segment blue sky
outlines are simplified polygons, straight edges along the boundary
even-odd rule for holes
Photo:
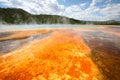
[[[0,7],[7,7],[20,8],[27,11],[28,12],[32,14],[44,14],[59,15],[66,16],[72,18],[78,19],[81,20],[98,21],[115,20],[119,20],[120,22],[120,0],[0,0]]]
[[[78,5],[84,3],[88,3],[87,6],[91,4],[93,0],[58,0],[58,4],[59,3],[66,6],[70,6],[74,4],[74,5]],[[107,2],[112,4],[116,3],[120,3],[120,0],[94,0],[99,2],[95,5],[97,6],[101,6],[106,4]]]
[[[90,5],[91,1],[92,0],[58,0],[58,4],[59,3],[66,6],[77,5],[84,3],[89,3]]]

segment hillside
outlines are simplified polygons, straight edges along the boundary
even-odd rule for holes
[[[5,23],[10,24],[27,24],[25,23],[30,24],[36,23],[39,24],[77,24],[84,23],[84,22],[77,20],[61,16],[55,15],[42,15],[44,14],[38,15],[33,15],[21,9],[15,9],[11,8],[13,9],[9,8],[1,8],[0,11],[0,20],[3,24],[7,24]]]
[[[0,23],[5,24],[104,24],[102,25],[106,24],[117,25],[115,24],[120,25],[120,22],[112,20],[103,22],[91,21],[82,21],[71,18],[66,17],[62,16],[54,15],[44,15],[46,14],[34,15],[29,13],[21,9],[11,8],[0,8]]]

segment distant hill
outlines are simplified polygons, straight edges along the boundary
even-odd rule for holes
[[[11,8],[0,8],[0,23],[5,24],[112,24],[112,25],[116,24],[120,25],[120,22],[116,21],[112,21],[114,20],[110,21],[99,22],[95,21],[82,21],[71,18],[66,17],[62,16],[54,15],[47,15],[43,14],[39,15],[33,15],[21,9]]]

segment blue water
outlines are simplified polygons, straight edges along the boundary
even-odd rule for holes
[[[49,25],[44,24],[40,25],[35,25],[37,24],[33,25],[35,24],[31,25],[0,25],[0,30],[9,29],[33,29],[46,28],[92,28],[97,26],[99,25],[69,25],[65,24],[61,25],[62,24],[58,25],[60,24],[54,25],[55,24]]]
[[[46,24],[48,25],[44,24],[40,25],[35,24],[31,25],[32,24],[28,25],[0,25],[0,31],[3,30],[15,30],[28,29],[36,29],[49,28],[94,28],[103,27],[103,25],[75,25],[61,24],[56,24],[58,25],[54,24],[51,25],[50,23],[50,25]]]

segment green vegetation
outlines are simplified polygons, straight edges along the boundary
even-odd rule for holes
[[[0,23],[5,24],[94,24],[98,25],[100,24],[105,25],[103,24],[110,25],[120,25],[120,21],[115,21],[113,20],[101,22],[91,21],[82,21],[66,17],[62,16],[54,15],[43,15],[45,14],[37,15],[33,15],[21,9],[11,8],[0,8]]]

